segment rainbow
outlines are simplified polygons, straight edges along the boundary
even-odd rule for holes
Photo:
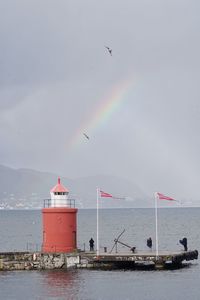
[[[127,96],[129,92],[133,87],[135,81],[133,78],[130,80],[124,81],[117,85],[113,87],[109,93],[107,93],[106,97],[101,100],[100,103],[94,110],[91,114],[92,117],[90,117],[77,128],[71,139],[68,144],[68,149],[76,147],[80,143],[84,142],[84,138],[83,133],[85,133],[90,136],[92,136],[95,130],[99,127],[106,123],[117,110],[119,110],[123,103],[127,100]]]

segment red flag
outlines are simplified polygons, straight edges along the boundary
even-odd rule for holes
[[[112,198],[114,197],[110,194],[100,190],[100,196],[103,197]]]
[[[158,192],[157,191],[157,195],[159,200],[163,200],[176,201],[175,199],[164,195]]]

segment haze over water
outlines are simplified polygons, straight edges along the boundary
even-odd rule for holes
[[[0,272],[0,287],[2,299],[54,299],[85,300],[116,299],[123,300],[128,299],[155,300],[179,299],[188,300],[188,299],[199,300],[200,296],[199,287],[200,272],[199,261],[194,260],[188,267],[182,269],[170,271],[138,271],[124,270],[108,271],[81,270],[27,271]],[[121,240],[132,246],[136,246],[137,250],[147,250],[146,245],[146,238],[151,236],[154,243],[155,222],[154,209],[109,209],[105,210],[100,210],[100,242],[101,250],[106,245],[110,251],[115,237],[125,228],[125,232]],[[42,232],[41,217],[41,211],[24,211],[0,211],[0,251],[23,250],[29,249],[35,251],[37,247],[40,250]],[[182,248],[178,241],[185,236],[188,238],[188,246],[190,250],[200,249],[200,237],[199,233],[200,223],[200,208],[170,208],[168,209],[160,209],[158,214],[159,230],[159,250],[180,250]],[[83,249],[84,243],[87,250],[89,247],[89,240],[92,236],[96,242],[96,210],[79,210],[78,215],[78,247]]]

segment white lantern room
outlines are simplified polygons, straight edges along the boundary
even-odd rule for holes
[[[58,183],[51,189],[50,194],[51,196],[50,207],[68,207],[69,205],[68,196],[69,192],[67,188],[62,185],[61,183],[60,176],[58,179]]]

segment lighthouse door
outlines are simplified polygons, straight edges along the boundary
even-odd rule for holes
[[[47,232],[43,231],[43,242],[46,242],[46,233]]]
[[[72,232],[73,236],[73,243],[75,249],[76,247],[76,231],[74,231]]]

